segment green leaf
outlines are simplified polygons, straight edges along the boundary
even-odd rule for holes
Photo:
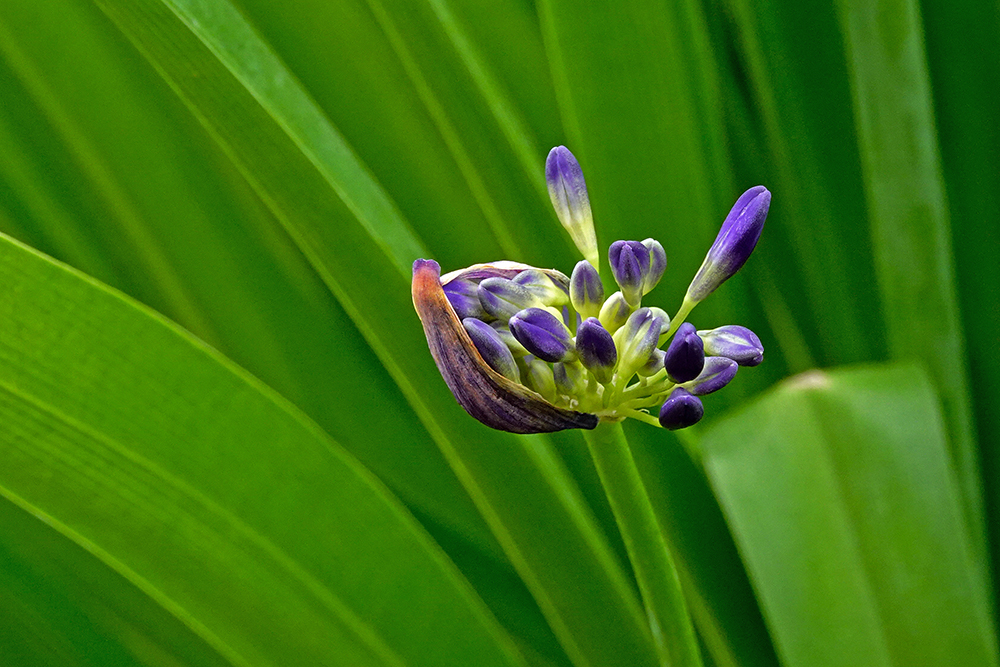
[[[707,429],[700,442],[705,466],[740,548],[783,664],[790,666],[955,664],[996,665],[998,661],[986,589],[978,571],[965,524],[961,493],[952,469],[938,400],[924,373],[908,365],[801,374]]]
[[[311,421],[278,396],[201,343],[146,309],[4,238],[0,242],[0,316],[5,333],[0,344],[0,451],[6,464],[0,472],[0,495],[85,550],[79,557],[97,559],[145,595],[145,604],[161,606],[232,664],[319,664],[334,656],[350,664],[522,664],[509,638],[447,558],[387,490]]]
[[[945,421],[976,557],[986,572],[985,520],[974,424],[969,397],[970,388],[964,354],[965,343],[961,329],[949,218],[947,209],[919,9],[912,0],[891,0],[878,4],[842,0],[838,4],[844,35],[853,95],[859,147],[872,232],[873,252],[885,319],[890,354],[895,359],[922,359],[942,393]]]

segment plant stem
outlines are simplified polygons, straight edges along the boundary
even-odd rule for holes
[[[691,618],[687,609],[675,564],[657,520],[620,423],[601,422],[595,429],[583,432],[611,506],[633,568],[662,665],[673,667],[702,667],[702,662]]]

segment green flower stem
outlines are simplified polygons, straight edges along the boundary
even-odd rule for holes
[[[595,429],[583,432],[611,506],[635,574],[662,665],[673,667],[702,667],[702,662],[691,618],[687,609],[676,567],[664,536],[655,517],[652,506],[620,423],[601,422]]]

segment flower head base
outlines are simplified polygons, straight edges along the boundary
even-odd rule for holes
[[[761,185],[743,194],[732,209],[673,321],[661,308],[643,306],[640,301],[657,285],[666,268],[666,252],[657,240],[616,241],[609,250],[610,267],[620,290],[607,298],[596,268],[598,256],[587,191],[579,165],[566,148],[557,146],[548,156],[546,175],[554,208],[586,259],[575,266],[571,279],[559,272],[506,261],[476,265],[441,276],[438,264],[430,259],[414,262],[413,299],[436,364],[460,405],[474,417],[490,427],[517,433],[547,432],[571,428],[593,429],[600,420],[619,421],[629,416],[673,430],[697,424],[705,412],[700,397],[718,390],[732,380],[740,365],[752,366],[762,362],[763,348],[751,330],[734,325],[699,331],[685,321],[693,307],[744,264],[760,236],[771,195]],[[660,405],[658,418],[646,411]]]

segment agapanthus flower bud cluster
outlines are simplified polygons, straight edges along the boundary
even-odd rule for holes
[[[737,200],[673,319],[661,308],[644,306],[642,300],[663,277],[668,261],[663,247],[656,239],[614,241],[607,258],[618,290],[608,295],[598,272],[596,239],[586,187],[579,164],[565,146],[552,149],[546,165],[546,177],[555,211],[584,256],[569,275],[506,261],[477,265],[442,276],[436,262],[418,259],[414,265],[413,298],[436,363],[459,403],[472,415],[493,428],[524,433],[595,427],[600,420],[617,421],[631,416],[672,430],[697,424],[705,412],[700,397],[720,389],[733,379],[739,366],[755,366],[763,360],[763,348],[757,336],[744,327],[732,325],[701,331],[685,320],[695,306],[744,265],[759,238],[770,202],[770,194],[762,185],[749,190]],[[646,410],[659,409],[658,419]]]

